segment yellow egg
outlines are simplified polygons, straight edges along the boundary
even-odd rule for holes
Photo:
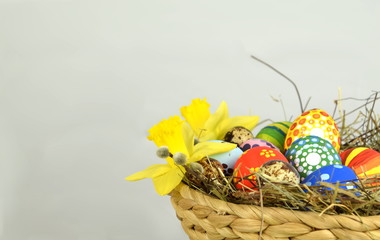
[[[311,135],[320,137],[329,141],[335,149],[339,152],[340,146],[340,136],[337,125],[334,120],[329,114],[324,111],[320,109],[314,109],[305,112],[296,119],[290,127],[286,136],[284,146],[285,152],[294,141],[300,138]]]

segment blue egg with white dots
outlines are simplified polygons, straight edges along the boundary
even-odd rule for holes
[[[325,182],[334,184],[338,182],[341,184],[343,184],[351,182],[356,182],[358,177],[352,169],[346,166],[338,164],[333,164],[335,165],[330,165],[322,167],[314,171],[307,176],[301,183],[307,185],[307,186],[320,185],[319,181],[320,182]],[[349,184],[346,186],[340,186],[341,188],[346,189],[351,189],[356,188],[356,185],[352,184],[353,185]],[[326,188],[330,190],[332,189]]]

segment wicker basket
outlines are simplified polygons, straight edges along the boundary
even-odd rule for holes
[[[223,201],[212,197],[190,188],[185,184],[181,184],[171,193],[171,201],[184,230],[191,240],[210,240],[263,239],[300,239],[311,240],[350,239],[355,240],[380,239],[380,216],[359,217],[351,215],[329,215],[325,214],[321,215],[314,212],[307,212],[287,210],[282,208],[270,207],[263,207],[251,205],[237,204]]]

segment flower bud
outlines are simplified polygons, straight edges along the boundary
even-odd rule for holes
[[[187,156],[184,153],[178,152],[174,154],[173,157],[174,162],[178,165],[185,165],[187,160]]]
[[[163,147],[159,147],[156,152],[157,156],[161,158],[166,158],[170,156],[171,155],[167,146],[161,146]]]
[[[204,171],[204,169],[202,165],[197,162],[194,162],[190,163],[190,168],[195,172],[199,173],[203,173]]]

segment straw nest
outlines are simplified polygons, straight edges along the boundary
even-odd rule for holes
[[[294,184],[290,181],[284,182],[273,181],[262,171],[252,173],[255,177],[258,187],[252,191],[245,191],[237,190],[234,185],[232,176],[225,176],[218,163],[212,159],[206,158],[198,162],[203,167],[202,171],[195,170],[187,172],[184,181],[191,188],[199,191],[204,194],[232,203],[254,205],[264,207],[279,207],[290,210],[309,211],[321,214],[349,214],[359,216],[371,216],[380,215],[380,176],[373,176],[355,181],[332,184],[324,182],[317,186],[307,186],[303,184]],[[380,126],[378,121],[379,117],[376,115],[374,110],[375,104],[378,99],[378,92],[375,92],[365,99],[353,99],[349,98],[336,100],[334,114],[338,113],[339,117],[334,118],[336,122],[340,127],[342,143],[341,146],[341,151],[353,147],[367,147],[379,151],[380,149]],[[348,112],[341,109],[341,102],[349,100],[364,101],[359,107]],[[344,189],[339,187],[344,185],[354,185],[355,187],[351,189]],[[349,124],[347,119],[353,119]],[[356,117],[351,117],[356,114]]]

